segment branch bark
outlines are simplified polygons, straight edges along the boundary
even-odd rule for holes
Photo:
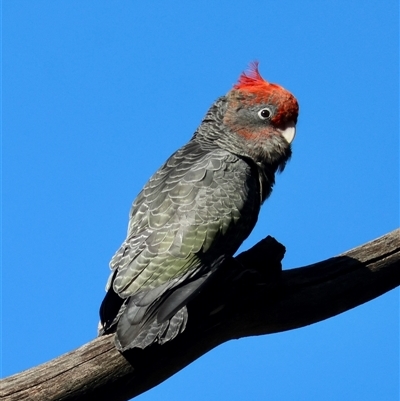
[[[143,350],[135,349],[121,355],[113,345],[113,335],[100,337],[75,350],[46,363],[2,380],[0,394],[4,401],[20,400],[58,400],[62,401],[91,400],[111,400],[121,401],[130,399],[157,385],[213,348],[226,341],[247,336],[274,333],[297,328],[329,318],[375,298],[400,285],[400,230],[396,230],[384,236],[338,256],[312,265],[290,270],[281,271],[281,262],[286,248],[269,236],[250,250],[227,262],[213,282],[189,304],[189,322],[185,331],[172,341],[161,346],[155,344]]]

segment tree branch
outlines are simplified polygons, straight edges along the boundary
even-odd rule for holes
[[[2,380],[0,394],[5,401],[40,400],[59,401],[86,400],[127,400],[157,385],[216,346],[231,339],[247,336],[280,332],[301,327],[329,318],[375,298],[400,285],[400,230],[396,230],[384,236],[338,256],[312,265],[290,270],[281,271],[281,261],[285,251],[284,247],[269,236],[248,251],[225,263],[215,279],[199,296],[189,303],[189,322],[185,331],[172,341],[161,346],[155,344],[143,350],[135,349],[121,355],[113,345],[113,334],[98,338],[73,351],[46,363]]]

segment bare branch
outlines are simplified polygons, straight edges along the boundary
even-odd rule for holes
[[[169,343],[160,346],[156,344],[143,350],[135,349],[122,356],[114,347],[111,335],[98,338],[74,351],[41,365],[2,380],[0,396],[6,401],[17,400],[60,400],[64,401],[81,400],[127,400],[157,385],[216,346],[231,339],[247,336],[280,332],[304,326],[329,318],[375,298],[400,285],[400,230],[396,230],[384,236],[339,256],[308,266],[291,270],[280,271],[280,263],[284,254],[284,247],[269,236],[250,250],[227,262],[216,279],[195,299],[189,305],[189,321],[186,331]]]

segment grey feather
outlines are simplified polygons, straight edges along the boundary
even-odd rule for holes
[[[101,321],[100,334],[116,330],[116,346],[123,351],[134,347],[143,348],[155,343],[162,344],[171,340],[185,329],[188,319],[187,304],[203,287],[212,278],[219,260],[225,255],[232,256],[251,231],[256,223],[261,204],[270,194],[274,181],[274,175],[277,169],[282,169],[291,153],[290,146],[283,138],[273,138],[273,148],[266,138],[261,145],[244,141],[240,135],[236,135],[224,122],[224,115],[229,107],[227,97],[222,97],[211,107],[197,131],[189,142],[173,154],[159,170],[153,175],[134,201],[130,213],[127,237],[110,262],[112,272],[107,285],[107,294],[100,309]]]

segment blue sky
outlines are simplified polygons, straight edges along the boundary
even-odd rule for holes
[[[398,51],[398,1],[392,1],[273,1],[166,2],[108,1],[31,1],[8,0],[2,2],[2,112],[3,146],[2,263],[2,376],[6,376],[54,358],[95,338],[99,307],[109,272],[108,262],[124,238],[130,204],[149,177],[170,154],[189,139],[212,102],[229,90],[250,61],[259,60],[261,73],[267,80],[281,84],[295,95],[300,103],[300,115],[291,163],[278,178],[272,197],[265,203],[256,228],[241,249],[248,248],[269,233],[288,247],[283,268],[297,267],[331,257],[391,231],[399,226]],[[139,400],[153,401],[168,393],[168,400],[303,400],[399,400],[399,293],[397,289],[373,301],[334,318],[291,332],[232,341],[215,349],[156,388],[140,396]]]

